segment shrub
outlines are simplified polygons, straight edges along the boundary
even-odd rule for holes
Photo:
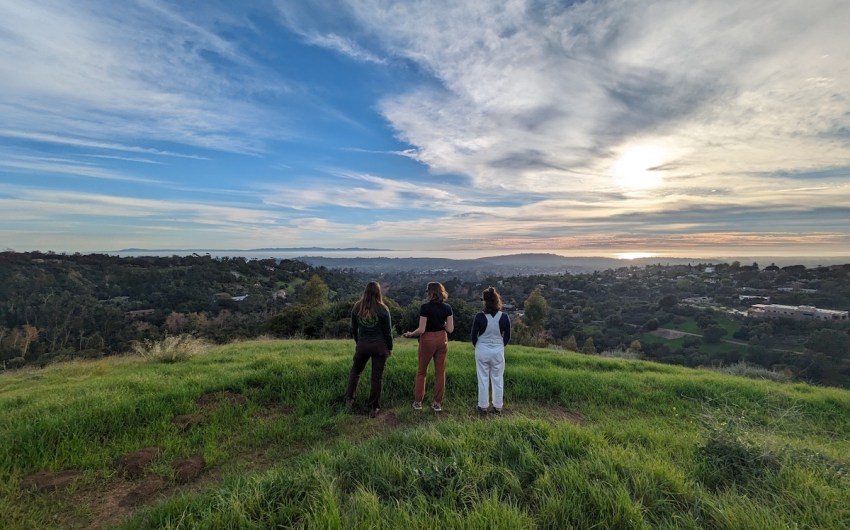
[[[703,443],[697,447],[696,477],[707,488],[715,490],[737,486],[746,488],[760,483],[759,479],[769,474],[775,474],[780,470],[781,462],[777,455],[755,442],[750,435],[751,427],[743,411],[736,407],[722,406],[719,410],[704,409],[701,420],[706,431]],[[776,415],[781,417],[794,411],[777,411]]]
[[[205,342],[190,335],[185,334],[174,336],[167,336],[163,339],[158,341],[148,340],[132,342],[132,352],[148,360],[169,363],[180,362],[188,360],[198,353],[204,350],[208,346]]]
[[[765,379],[778,382],[788,382],[792,380],[789,374],[769,369],[756,365],[751,364],[744,361],[740,361],[732,364],[718,367],[713,369],[722,373],[755,379]]]

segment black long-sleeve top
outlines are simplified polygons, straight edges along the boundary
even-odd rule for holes
[[[478,337],[485,332],[488,322],[485,313],[481,312],[476,315],[473,322],[471,334],[471,341],[474,347],[477,343]],[[511,335],[511,324],[510,319],[507,314],[503,312],[499,321],[500,332],[505,346],[509,343]],[[491,313],[491,316],[495,316],[495,313]]]

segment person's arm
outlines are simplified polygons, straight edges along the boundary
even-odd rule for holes
[[[480,335],[483,331],[481,328],[481,321],[480,317],[484,314],[478,313],[474,318],[470,338],[473,346],[475,346]]]
[[[446,319],[445,324],[445,328],[448,333],[452,333],[454,330],[454,326],[453,315],[449,315]]]
[[[387,311],[385,316],[386,316],[384,323],[383,333],[388,352],[388,356],[392,354],[393,347],[393,343],[392,324],[391,315],[389,311]]]
[[[427,317],[421,315],[419,319],[419,324],[418,328],[412,331],[405,332],[403,336],[410,338],[417,337],[423,334],[425,330],[427,323]]]
[[[352,311],[351,318],[351,333],[356,343],[358,340],[358,324],[357,315],[353,312]]]
[[[500,319],[500,328],[502,333],[503,343],[506,347],[510,341],[511,337],[511,323],[510,319],[506,313],[503,313]]]

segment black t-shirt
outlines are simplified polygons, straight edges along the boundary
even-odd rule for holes
[[[427,317],[425,332],[440,331],[445,330],[445,323],[448,317],[454,314],[450,305],[444,302],[428,302],[420,306],[420,317]]]

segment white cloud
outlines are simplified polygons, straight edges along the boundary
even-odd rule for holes
[[[557,2],[450,2],[404,3],[376,0],[355,3],[357,19],[382,41],[391,54],[419,62],[441,80],[444,89],[426,88],[386,97],[380,108],[402,137],[416,147],[416,157],[437,171],[472,175],[481,186],[496,182],[512,188],[555,191],[612,189],[611,172],[616,151],[636,142],[669,146],[670,179],[700,175],[725,182],[734,174],[783,170],[804,171],[843,164],[850,158],[850,99],[842,88],[850,85],[850,46],[846,46],[846,28],[850,26],[850,3],[836,0],[807,4],[786,0],[768,4],[731,2],[582,2],[565,7]]]
[[[254,153],[263,149],[263,139],[273,134],[284,134],[280,127],[269,125],[268,110],[239,97],[246,92],[279,90],[286,85],[264,80],[266,74],[274,81],[275,76],[239,54],[232,45],[156,2],[130,3],[73,3],[44,1],[20,2],[1,0],[0,17],[5,28],[0,44],[0,91],[5,95],[0,106],[0,119],[8,129],[49,136],[60,136],[82,142],[103,138],[118,139],[109,143],[118,144],[121,139],[167,141],[220,150]],[[215,69],[215,61],[227,61],[237,78],[223,74]]]

